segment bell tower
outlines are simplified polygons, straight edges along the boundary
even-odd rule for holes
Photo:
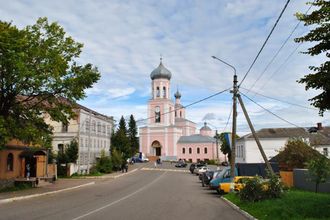
[[[148,124],[157,126],[158,125],[174,125],[174,106],[170,98],[170,81],[172,74],[163,64],[162,58],[160,58],[160,63],[158,67],[151,72],[150,77],[152,81],[151,84],[151,98],[148,104]]]

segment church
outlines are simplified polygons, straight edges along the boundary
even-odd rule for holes
[[[163,160],[175,161],[180,159],[184,159],[192,162],[214,160],[224,160],[224,155],[221,153],[214,137],[214,132],[205,122],[203,127],[196,134],[196,123],[186,119],[186,114],[184,106],[181,105],[181,95],[178,89],[174,95],[175,101],[174,103],[170,97],[171,92],[170,83],[172,75],[170,71],[164,66],[161,59],[158,67],[152,71],[150,75],[151,81],[151,97],[148,102],[147,115],[148,113],[147,125],[139,128],[139,136],[140,152],[144,153],[149,159],[154,160],[157,158],[161,158]]]

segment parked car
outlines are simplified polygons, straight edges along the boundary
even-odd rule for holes
[[[135,154],[131,159],[132,163],[138,163],[149,162],[149,159],[147,157],[146,158],[144,154],[140,152],[140,153]]]
[[[203,167],[195,168],[194,172],[197,176],[198,175],[209,170],[210,170],[210,168],[206,166],[201,166]]]
[[[188,166],[187,165],[185,161],[183,160],[179,160],[175,165],[175,167],[179,167],[180,168]]]
[[[189,169],[192,174],[194,173],[194,170],[197,166],[198,168],[206,165],[205,164],[204,162],[199,162],[197,163],[193,163],[191,164]]]
[[[207,171],[201,174],[201,179],[203,188],[205,185],[209,185],[211,180],[215,177],[218,176],[216,175],[222,171],[220,170],[211,170]]]
[[[250,176],[235,176],[233,182],[220,183],[219,186],[218,190],[217,190],[219,194],[222,194],[229,193],[231,189],[231,185],[233,184],[233,190],[236,191],[240,191],[244,186],[244,181],[248,179],[254,178],[256,177]]]

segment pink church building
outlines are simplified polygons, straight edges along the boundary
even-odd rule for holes
[[[201,160],[214,160],[224,158],[223,155],[217,147],[216,141],[213,137],[213,132],[206,124],[201,128],[199,133],[196,133],[196,123],[186,119],[186,115],[185,108],[180,104],[181,95],[178,90],[174,95],[175,101],[174,103],[170,97],[171,92],[170,87],[171,72],[166,68],[164,66],[161,59],[159,66],[150,73],[151,81],[151,98],[148,102],[148,118],[147,125],[139,128],[139,134],[140,152],[144,153],[147,157],[152,158],[160,157],[163,160],[174,160],[183,159],[195,162]]]

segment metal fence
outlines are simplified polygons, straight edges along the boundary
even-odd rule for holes
[[[315,191],[315,186],[316,186],[315,182],[313,182],[309,174],[307,169],[294,169],[293,172],[293,183],[295,188],[311,191]],[[319,187],[318,192],[323,192],[330,193],[330,178],[329,178],[326,183],[323,183],[319,184]]]

